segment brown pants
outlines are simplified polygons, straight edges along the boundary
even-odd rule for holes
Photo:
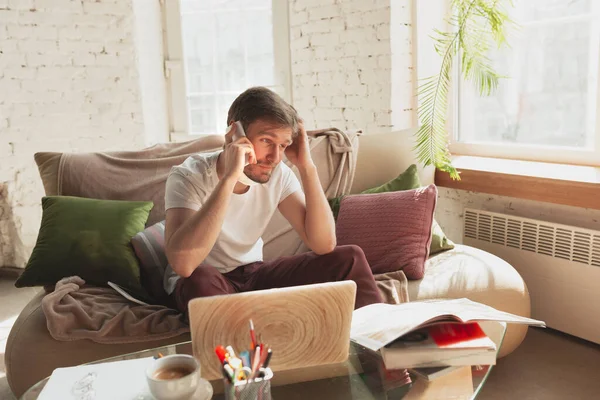
[[[222,274],[214,267],[202,264],[187,278],[181,278],[177,283],[173,296],[179,310],[186,313],[188,302],[193,298],[260,290],[346,280],[353,280],[357,285],[357,289],[355,305],[355,309],[371,304],[383,301],[375,283],[372,272],[361,248],[355,245],[337,246],[333,252],[323,255],[318,255],[312,252],[278,259],[267,262],[257,262],[241,266],[230,272]]]

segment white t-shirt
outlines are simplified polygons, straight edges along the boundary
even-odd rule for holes
[[[224,219],[222,229],[213,247],[203,262],[216,268],[222,273],[230,272],[239,266],[263,260],[263,242],[261,237],[279,204],[292,193],[301,189],[300,182],[288,166],[281,162],[273,170],[270,180],[266,184],[252,185],[245,194],[233,194]],[[217,174],[217,162],[220,151],[213,153],[197,154],[189,157],[180,165],[172,168],[166,183],[165,200],[165,209],[176,208],[186,208],[198,211],[209,197],[219,181]],[[168,265],[164,279],[164,287],[168,294],[172,293],[179,277]]]

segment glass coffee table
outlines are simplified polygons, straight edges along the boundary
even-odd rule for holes
[[[344,363],[282,371],[278,371],[274,367],[274,376],[271,382],[271,391],[273,400],[284,399],[288,400],[303,399],[357,400],[404,399],[475,399],[491,372],[493,366],[469,366],[458,369],[445,376],[429,381],[416,375],[410,370],[386,370],[380,355],[355,343],[350,343],[350,358]],[[192,354],[191,341],[178,344],[150,349],[97,361],[90,364],[125,360],[172,354]],[[500,349],[506,330],[506,323],[480,323],[486,333]],[[20,399],[29,400],[37,399],[49,378],[47,378],[32,386]],[[213,399],[224,399],[222,380],[211,381],[214,393]]]

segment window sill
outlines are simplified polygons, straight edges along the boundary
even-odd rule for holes
[[[600,210],[600,168],[559,164],[465,156],[455,156],[452,163],[460,171],[461,181],[453,181],[447,173],[436,171],[435,178],[436,185],[444,187],[531,200],[580,207]]]

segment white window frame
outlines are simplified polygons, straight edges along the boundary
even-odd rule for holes
[[[545,146],[541,145],[515,144],[471,141],[458,141],[458,134],[462,128],[461,124],[469,122],[460,119],[460,107],[470,108],[467,100],[474,100],[473,96],[465,96],[460,103],[460,87],[458,83],[461,78],[458,62],[455,68],[453,78],[452,97],[449,103],[449,120],[447,125],[449,132],[449,150],[454,155],[472,156],[533,161],[577,165],[600,166],[600,78],[600,24],[591,23],[591,31],[590,49],[595,49],[596,57],[590,57],[590,70],[598,71],[594,77],[596,81],[590,83],[588,91],[588,98],[596,102],[596,114],[588,113],[588,132],[593,136],[594,148],[584,149],[573,147]],[[595,18],[600,12],[600,3],[593,1],[592,6],[592,12],[588,15],[557,18],[550,21],[533,22],[527,25],[551,23],[560,23]],[[500,85],[510,84],[510,80],[501,80]],[[587,104],[591,106],[595,102],[591,101]]]
[[[165,56],[165,77],[167,81],[169,112],[170,141],[187,141],[207,135],[192,133],[188,106],[187,95],[186,73],[184,64],[182,28],[180,13],[180,0],[161,0],[164,18]],[[273,36],[276,87],[280,89],[278,92],[288,103],[292,104],[291,63],[290,48],[289,15],[288,1],[272,0]]]

